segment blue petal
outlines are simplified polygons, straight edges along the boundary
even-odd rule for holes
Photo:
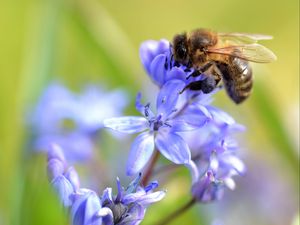
[[[156,181],[152,182],[144,188],[146,192],[148,192],[158,187],[158,183],[159,182]]]
[[[203,126],[212,119],[212,115],[209,112],[205,107],[201,106],[190,105],[184,112],[180,118],[184,119],[187,123],[191,125],[199,128]]]
[[[38,133],[51,133],[56,132],[61,129],[59,128],[60,123],[59,122],[65,119],[73,120],[76,119],[76,111],[77,107],[75,99],[72,93],[66,88],[62,85],[57,83],[53,83],[47,87],[39,101],[35,111],[30,119],[31,119],[30,123],[31,122]]]
[[[183,106],[182,105],[186,100],[185,96],[186,97],[185,93],[179,94],[183,89],[185,87],[185,83],[183,81],[179,80],[173,80],[169,81],[163,86],[158,95],[156,103],[157,110],[157,114],[161,114],[162,116],[162,120],[166,119],[170,114],[174,112],[174,110],[179,110]]]
[[[145,132],[137,136],[132,145],[127,163],[127,173],[129,176],[137,173],[141,171],[147,163],[151,157],[154,150],[154,135],[148,132]]]
[[[62,175],[61,175],[57,177],[56,177],[51,183],[54,188],[58,194],[61,202],[62,202],[65,207],[68,207],[72,205],[71,195],[74,193],[74,189],[72,184]]]
[[[197,181],[199,178],[199,174],[198,169],[195,163],[193,163],[195,162],[191,160],[188,164],[185,164],[185,165],[190,171],[192,178],[192,183],[198,182]]]
[[[136,225],[140,224],[144,217],[146,209],[142,206],[139,204],[134,204],[133,206],[129,208],[128,212],[126,214],[118,224],[119,225]]]
[[[86,191],[86,192],[77,197],[77,198],[74,203],[71,210],[72,218],[72,224],[75,225],[101,225],[102,223],[102,219],[98,214],[101,208],[100,200],[95,192],[91,191]]]
[[[151,61],[150,70],[150,75],[155,82],[160,86],[162,86],[165,82],[165,78],[166,70],[165,68],[166,56],[165,54],[161,54],[161,55],[156,56],[152,62]]]
[[[48,161],[47,170],[49,179],[52,180],[59,176],[59,175],[63,175],[65,168],[64,164],[59,160],[57,158],[53,158]]]
[[[161,200],[165,197],[166,192],[164,191],[156,191],[158,192],[149,193],[143,196],[138,199],[137,200],[136,202],[141,205],[144,206],[148,206],[148,205]]]
[[[144,190],[141,190],[137,191],[138,192],[128,194],[123,197],[122,202],[123,204],[128,205],[132,203],[136,203],[139,199],[145,195],[146,195],[146,192]]]
[[[182,137],[174,133],[168,132],[159,132],[156,137],[155,142],[156,145],[159,151],[168,159],[173,162],[177,164],[187,164],[190,162],[191,158],[191,154],[188,146]]]
[[[145,106],[141,103],[141,99],[142,97],[141,93],[138,93],[136,97],[135,108],[136,106],[137,112],[138,110],[141,114],[147,118],[151,118],[155,115],[154,114],[150,109],[150,104],[148,104]]]
[[[142,63],[148,74],[150,74],[150,65],[154,58],[158,55],[168,51],[169,49],[170,43],[166,40],[163,39],[159,41],[149,40],[142,43],[140,49],[140,56]]]
[[[233,168],[238,174],[243,175],[246,173],[246,167],[242,161],[237,156],[230,154],[232,155],[225,155],[225,156],[221,158],[223,166],[225,163],[226,167]]]
[[[223,111],[215,107],[211,106],[207,106],[207,108],[212,115],[213,119],[216,124],[221,125],[226,124],[231,125],[235,123],[235,121],[230,115]]]
[[[145,107],[141,102],[142,94],[139,92],[136,97],[135,106],[137,110],[138,111],[143,115],[145,116]]]
[[[74,189],[74,190],[78,190],[80,187],[80,183],[78,174],[74,168],[75,167],[72,167],[68,168],[68,169],[65,175],[65,176],[70,182],[73,185]]]
[[[136,190],[140,183],[142,176],[142,175],[140,172],[139,175],[130,183],[126,189],[126,194],[128,194],[132,193]]]
[[[123,133],[127,133],[132,134],[130,133],[135,133],[143,131],[149,127],[148,119],[147,121],[144,117],[132,116],[126,116],[124,117],[119,117],[107,119],[104,120],[104,126]]]
[[[111,203],[113,202],[112,189],[113,188],[106,188],[103,192],[101,199],[101,201],[102,205]]]
[[[120,182],[119,178],[117,176],[117,181],[116,182],[117,184],[117,188],[118,192],[116,197],[115,202],[120,202],[120,201],[122,198],[123,189]]]
[[[88,135],[81,133],[77,132],[79,133],[72,132],[74,133],[69,133],[64,135],[58,134],[48,135],[44,135],[38,138],[35,143],[36,148],[42,151],[44,151],[50,149],[54,142],[55,143],[62,147],[63,152],[66,159],[70,162],[80,162],[88,160],[92,157],[93,145],[92,141]]]
[[[102,216],[102,221],[103,225],[114,225],[113,214],[113,213],[110,208],[106,207],[102,207],[104,208],[101,208],[98,214],[101,218]],[[100,223],[99,225],[101,225]]]
[[[224,187],[225,187],[223,182],[215,181],[213,174],[209,170],[203,177],[199,179],[199,181],[192,186],[192,193],[195,198],[200,202],[210,202],[215,200],[219,200],[222,198],[224,191]]]
[[[60,160],[63,164],[67,163],[65,161],[65,159],[62,148],[58,145],[53,143],[51,143],[47,156],[48,156],[48,160],[55,159],[53,158]]]
[[[185,82],[186,80],[186,74],[182,69],[177,67],[174,67],[170,70],[172,71],[168,71],[165,76],[166,76],[165,79],[166,81],[178,79],[179,80],[181,80]]]
[[[76,124],[78,124],[78,128],[86,132],[95,132],[99,129],[103,127],[103,121],[104,119],[113,117],[120,116],[122,111],[128,102],[128,98],[126,92],[119,90],[115,90],[111,92],[106,92],[102,91],[101,87],[94,85],[89,84],[85,88],[82,93],[78,96],[77,100],[78,104],[78,108],[76,111]]]

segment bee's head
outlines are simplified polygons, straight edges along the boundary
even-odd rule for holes
[[[187,37],[186,33],[182,33],[184,34],[179,34],[174,37],[173,42],[173,51],[174,59],[178,62],[186,65],[187,64],[188,64],[189,59],[188,48]]]

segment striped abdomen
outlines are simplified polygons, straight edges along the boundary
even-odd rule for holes
[[[242,102],[247,98],[250,96],[252,88],[253,83],[252,78],[252,70],[248,62],[238,58],[232,57],[229,59],[229,63],[219,62],[217,65],[222,74],[223,82],[226,89],[227,93],[233,101],[237,104],[241,103]]]

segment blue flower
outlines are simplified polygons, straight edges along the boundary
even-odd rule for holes
[[[71,197],[73,193],[79,189],[79,179],[76,171],[71,167],[67,169],[67,165],[62,149],[57,145],[53,144],[51,148],[48,153],[48,163],[47,167],[48,171],[48,176],[50,180],[52,185],[58,194],[61,201],[65,207],[70,207],[73,203]]]
[[[141,175],[138,176],[126,189],[122,188],[118,178],[117,183],[118,192],[116,196],[112,196],[112,188],[106,188],[100,198],[95,191],[84,188],[80,188],[80,184],[77,172],[73,167],[68,167],[61,148],[57,145],[52,145],[52,147],[48,152],[48,176],[52,185],[57,192],[63,206],[70,210],[72,225],[137,225],[143,220],[146,210],[149,205],[162,199],[165,195],[165,191],[152,191],[159,185],[156,181],[143,188],[139,186]]]
[[[239,147],[236,141],[232,136],[233,133],[243,131],[244,127],[238,124],[236,124],[232,117],[220,110],[214,109],[210,111],[214,119],[204,127],[196,131],[195,134],[198,137],[205,132],[206,132],[203,139],[199,139],[191,144],[192,138],[188,141],[193,150],[193,158],[198,168],[200,176],[197,182],[194,183],[192,187],[192,194],[199,202],[207,202],[221,199],[224,193],[224,188],[235,189],[235,183],[232,176],[239,175],[244,175],[246,170],[244,163],[238,158],[237,153]]]
[[[118,192],[116,196],[112,196],[112,189],[108,188],[104,190],[101,200],[102,206],[110,209],[112,211],[103,219],[108,222],[105,224],[126,225],[137,225],[143,220],[146,210],[149,205],[155,202],[160,201],[165,195],[165,191],[152,192],[158,186],[158,182],[153,182],[144,188],[140,187],[139,184],[141,176],[139,175],[126,189],[122,188],[120,183],[117,178],[117,184]]]
[[[156,146],[158,151],[168,159],[174,163],[179,164],[183,164],[192,169],[194,165],[191,159],[191,154],[188,146],[179,133],[189,131],[202,126],[209,120],[209,115],[201,109],[190,109],[188,99],[185,93],[179,94],[186,84],[180,80],[171,80],[162,87],[157,97],[156,106],[157,112],[155,115],[150,109],[150,104],[142,105],[140,102],[141,95],[137,95],[136,108],[143,115],[142,117],[134,116],[128,116],[108,119],[104,120],[104,126],[125,133],[136,133],[141,132],[134,141],[131,147],[127,164],[127,174],[132,175],[136,174],[142,170],[151,157]],[[195,121],[191,120],[192,117]]]
[[[68,160],[77,161],[84,161],[91,157],[94,146],[93,135],[103,127],[103,120],[108,117],[120,115],[127,102],[126,94],[119,90],[113,91],[109,93],[104,93],[100,88],[93,85],[89,85],[84,88],[80,94],[75,94],[60,84],[52,83],[45,91],[39,101],[33,114],[30,119],[36,138],[34,141],[35,148],[39,150],[46,151],[49,149],[52,143],[58,143],[65,151],[65,156]]]

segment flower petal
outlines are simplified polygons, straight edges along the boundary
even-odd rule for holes
[[[114,225],[113,217],[113,213],[110,208],[106,207],[104,207],[100,209],[98,213],[98,216],[102,217],[102,220],[103,224],[108,225]]]
[[[144,188],[146,192],[148,192],[158,187],[158,182],[156,181],[154,181],[149,184]]]
[[[134,204],[134,206],[130,207],[128,211],[124,216],[122,220],[122,221],[119,222],[118,225],[137,225],[141,223],[144,217],[146,209],[142,206],[138,204]]]
[[[192,184],[196,182],[197,182],[197,181],[199,178],[199,174],[196,164],[195,165],[194,161],[190,160],[189,163],[185,164],[185,165],[190,171],[192,178]]]
[[[167,81],[177,79],[181,80],[186,81],[186,74],[182,69],[177,67],[173,67],[170,72],[169,70],[166,74],[165,80]]]
[[[168,51],[169,49],[170,44],[168,40],[163,39],[159,41],[150,40],[146,41],[141,44],[140,51],[139,50],[141,60],[143,65],[149,75],[150,73],[150,65],[154,58],[158,55]]]
[[[64,156],[62,148],[58,145],[53,143],[51,143],[47,156],[48,156],[48,160],[55,159],[53,158],[60,160],[64,165],[66,164],[65,160],[66,161]]]
[[[74,193],[74,189],[72,184],[62,175],[58,176],[51,182],[51,183],[54,188],[58,194],[61,202],[62,202],[65,207],[68,207],[72,205],[71,195]]]
[[[159,132],[156,137],[155,142],[156,145],[159,151],[168,159],[173,162],[177,164],[187,164],[190,162],[191,158],[191,154],[188,146],[181,136],[174,133],[168,132]]]
[[[53,144],[54,143],[55,143],[60,146],[63,151],[64,156],[67,160],[69,162],[73,162],[84,161],[88,160],[92,157],[93,145],[92,141],[89,136],[85,134],[77,132],[72,132],[74,133],[69,133],[64,135],[58,134],[43,135],[36,140],[35,145],[36,149],[40,150],[41,151],[47,151],[47,150],[51,151]],[[54,156],[49,156],[49,158]],[[51,154],[53,153],[48,153]]]
[[[159,54],[161,55],[157,55],[151,63],[150,68],[150,75],[153,80],[156,84],[160,86],[164,85],[165,81],[165,76],[166,72],[165,65],[166,59],[167,59],[165,54]]]
[[[95,192],[91,191],[88,191],[79,196],[78,196],[73,205],[71,210],[72,218],[72,224],[75,225],[97,225],[102,224],[102,219],[98,214],[101,208],[100,200]]]
[[[162,115],[164,121],[174,110],[179,110],[182,106],[182,102],[183,104],[182,98],[186,101],[185,96],[186,98],[185,92],[181,94],[179,94],[183,89],[185,87],[185,83],[183,81],[179,80],[171,80],[166,83],[161,89],[158,95],[156,103],[157,111],[157,113]]]
[[[49,160],[47,165],[47,169],[49,180],[51,181],[60,175],[62,175],[64,173],[65,167],[63,163],[59,160],[57,158],[53,158]]]
[[[140,172],[139,175],[130,183],[126,189],[126,194],[128,194],[132,193],[136,190],[139,185],[142,178],[142,174]]]
[[[107,119],[104,120],[104,126],[123,133],[130,133],[128,134],[140,132],[148,128],[149,126],[148,122],[144,117],[132,116],[126,116],[124,117],[118,117]]]
[[[149,193],[148,194],[141,196],[143,197],[138,198],[136,202],[141,205],[144,206],[146,206],[155,202],[162,200],[165,196],[166,192],[164,191],[155,191],[157,192]]]
[[[154,150],[154,138],[153,134],[148,132],[145,132],[137,136],[133,143],[129,154],[129,158],[127,162],[127,173],[129,176],[137,173],[141,171],[147,163],[151,157]]]
[[[80,188],[80,184],[79,177],[75,169],[73,168],[75,167],[69,167],[65,175],[65,176],[70,182],[73,185],[74,189],[75,190],[76,190]]]
[[[206,108],[202,106],[199,106],[191,105],[182,113],[183,114],[176,118],[183,120],[188,124],[196,128],[199,128],[203,126],[212,119],[212,117],[208,110],[206,110]]]
[[[112,203],[113,201],[112,188],[106,188],[103,192],[101,199],[101,204],[103,205]]]
[[[235,123],[235,121],[230,115],[223,111],[215,107],[211,106],[207,106],[207,108],[212,115],[214,122],[220,125],[226,124],[231,125]]]

